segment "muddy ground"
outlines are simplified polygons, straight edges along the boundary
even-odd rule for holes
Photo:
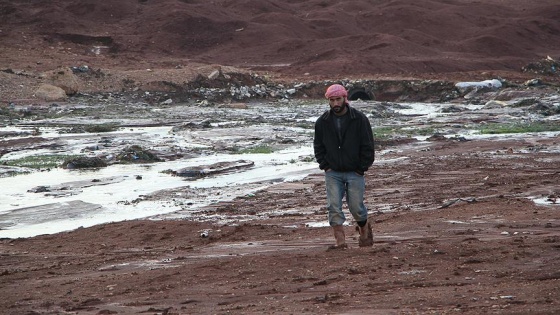
[[[274,209],[285,209],[285,214],[237,224],[219,225],[182,220],[156,221],[141,220],[108,224],[52,235],[2,241],[2,312],[6,314],[171,314],[279,313],[396,314],[556,314],[559,309],[560,224],[558,220],[558,205],[539,205],[526,197],[557,198],[560,160],[557,153],[538,152],[544,147],[558,147],[557,139],[528,138],[508,141],[437,142],[418,150],[411,146],[391,156],[404,158],[396,163],[377,164],[367,175],[367,201],[374,221],[375,243],[372,248],[358,248],[354,227],[345,227],[351,248],[339,251],[325,250],[332,241],[330,228],[307,227],[306,222],[325,219],[323,180],[321,176],[311,176],[299,183],[289,183],[209,209],[224,215],[236,216]],[[209,237],[201,238],[201,231],[209,230]]]
[[[34,114],[68,106],[81,96],[102,104],[104,109],[141,99],[147,110],[122,110],[118,115],[145,114],[162,105],[220,106],[248,100],[218,98],[206,103],[204,95],[189,92],[194,88],[240,88],[269,80],[275,86],[314,82],[315,88],[294,96],[307,100],[321,97],[325,80],[372,79],[384,101],[400,101],[417,92],[426,99],[450,102],[456,105],[493,103],[497,111],[477,117],[460,111],[438,128],[450,131],[421,142],[404,135],[377,140],[381,154],[366,176],[366,200],[374,225],[374,246],[359,249],[352,221],[346,228],[350,248],[338,251],[326,251],[333,240],[330,228],[315,223],[326,221],[324,186],[321,173],[200,209],[197,219],[135,220],[103,224],[50,235],[0,240],[0,314],[461,314],[560,314],[560,235],[559,209],[560,146],[557,133],[532,133],[495,137],[452,137],[457,126],[489,125],[504,122],[558,121],[559,7],[555,0],[485,2],[465,0],[441,1],[353,1],[351,6],[339,1],[149,1],[0,1],[0,111],[3,127],[33,124]],[[463,95],[452,88],[457,81],[477,81],[498,78],[508,83],[510,97]],[[69,97],[53,102],[38,98],[35,91],[43,82],[65,88]],[[23,142],[1,144],[1,154],[45,143],[37,135],[28,134]],[[407,126],[413,129],[430,127],[433,122],[416,122],[411,118],[398,122],[375,120],[373,126]],[[417,91],[418,82],[440,82],[446,89]],[[162,192],[151,197],[168,201],[177,191]],[[544,113],[534,108],[544,104],[552,112]],[[516,107],[503,103],[517,97]],[[89,66],[86,73],[75,67]],[[376,104],[390,108],[396,103]],[[95,119],[106,118],[102,110]],[[277,102],[282,97],[263,100]]]
[[[366,199],[374,225],[375,242],[372,248],[358,248],[353,222],[345,228],[350,246],[347,250],[327,251],[333,240],[330,228],[316,222],[326,222],[324,183],[320,173],[312,174],[301,181],[280,183],[261,191],[199,209],[196,216],[108,223],[51,235],[1,240],[0,280],[3,290],[0,305],[3,314],[269,314],[273,313],[292,314],[556,314],[559,310],[560,223],[558,217],[560,146],[557,133],[527,133],[502,136],[443,136],[435,134],[424,141],[404,136],[378,139],[378,159],[366,176],[367,186]],[[530,109],[498,108],[480,112],[466,110],[445,118],[432,118],[432,126],[445,129],[477,123],[485,124],[537,114]],[[417,128],[428,127],[412,117],[372,119],[375,123],[400,121]],[[178,189],[154,193],[150,199],[168,200],[176,198]],[[398,104],[356,102],[363,108],[387,108]]]

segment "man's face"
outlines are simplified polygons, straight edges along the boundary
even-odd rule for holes
[[[345,101],[344,97],[340,96],[336,97],[333,97],[329,98],[329,104],[331,109],[336,113],[341,113],[344,109],[344,101]]]

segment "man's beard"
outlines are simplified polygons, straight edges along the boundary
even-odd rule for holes
[[[332,108],[335,113],[342,113],[340,112],[344,111],[346,104],[342,104],[341,106],[335,106]]]

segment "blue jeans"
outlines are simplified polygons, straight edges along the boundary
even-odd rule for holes
[[[327,200],[328,218],[330,226],[342,225],[346,220],[345,216],[342,210],[343,200],[345,194],[349,210],[355,220],[358,222],[367,220],[367,209],[364,203],[365,181],[365,177],[353,172],[339,172],[330,170],[325,173],[325,177]]]

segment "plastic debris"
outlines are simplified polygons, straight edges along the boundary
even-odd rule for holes
[[[484,88],[486,88],[494,90],[498,89],[502,87],[502,83],[500,80],[496,79],[490,79],[492,80],[487,80],[476,82],[459,82],[455,84],[456,88],[463,92],[471,90],[476,90]]]

